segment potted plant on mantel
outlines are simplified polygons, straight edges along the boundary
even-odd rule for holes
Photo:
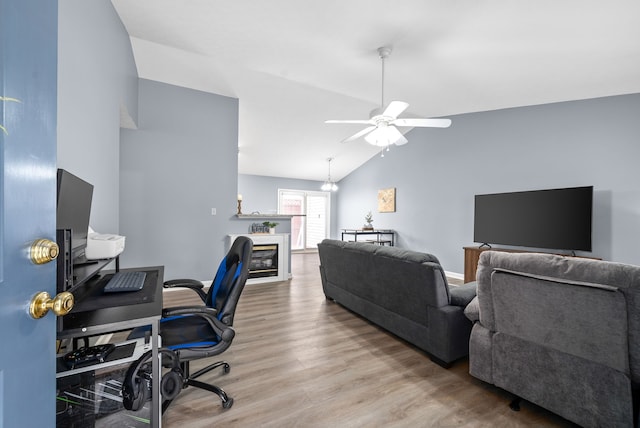
[[[373,221],[372,214],[370,210],[365,217],[366,224],[362,227],[362,230],[367,231],[374,230],[372,223]]]
[[[274,222],[267,221],[263,222],[263,225],[269,228],[269,233],[271,234],[275,234],[275,227],[280,223]]]

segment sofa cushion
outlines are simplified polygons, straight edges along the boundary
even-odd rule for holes
[[[360,298],[381,306],[387,310],[399,313],[415,322],[426,325],[426,306],[440,307],[450,304],[449,292],[444,271],[434,255],[393,247],[380,246],[362,242],[345,242],[326,239],[318,246],[326,280],[329,283],[338,285]]]

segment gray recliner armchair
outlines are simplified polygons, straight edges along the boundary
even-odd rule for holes
[[[640,267],[596,260],[527,253],[521,254],[487,251],[480,258],[477,276],[477,298],[466,309],[467,316],[475,322],[471,333],[469,354],[470,374],[549,410],[585,427],[630,426],[637,424],[637,409],[634,404],[640,382]]]

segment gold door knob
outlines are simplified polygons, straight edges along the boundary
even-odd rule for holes
[[[44,264],[56,259],[59,253],[59,246],[54,242],[50,240],[46,239],[38,239],[31,244],[30,251],[30,257],[33,263],[38,264]]]
[[[64,292],[57,294],[52,300],[48,292],[39,292],[32,298],[29,309],[29,313],[35,320],[44,317],[51,309],[58,316],[63,316],[70,312],[74,305],[74,298],[72,293],[68,292]]]

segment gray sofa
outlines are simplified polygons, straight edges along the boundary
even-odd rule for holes
[[[634,399],[640,379],[640,267],[601,261],[541,254],[516,254],[488,251],[481,255],[477,273],[478,295],[465,311],[475,322],[470,339],[470,374],[549,410],[584,427],[629,427],[634,425]]]
[[[320,260],[320,272],[325,296],[427,352],[432,360],[445,367],[458,359],[468,355],[468,342],[472,324],[464,315],[464,308],[475,295],[475,283],[457,287],[449,287],[443,270],[437,258],[433,255],[367,243],[349,242],[327,239],[318,245]]]

